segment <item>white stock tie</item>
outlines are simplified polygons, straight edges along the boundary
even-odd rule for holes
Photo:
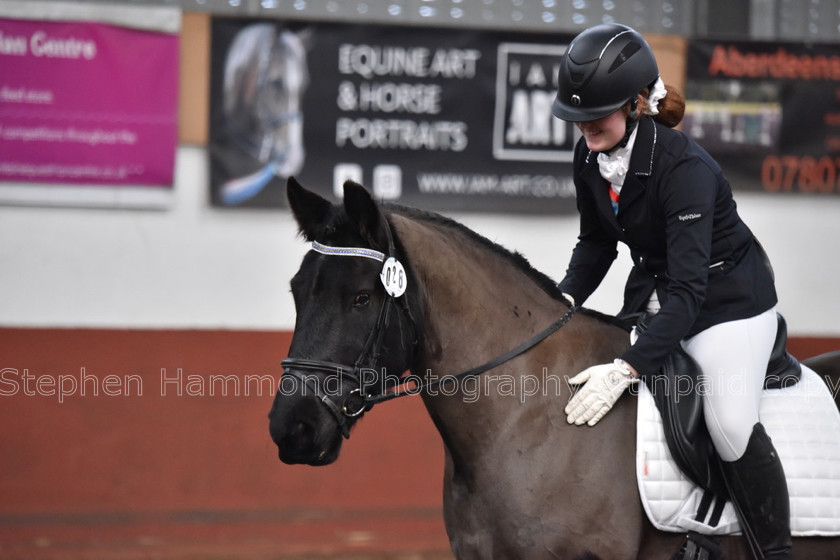
[[[618,187],[622,187],[629,167],[629,163],[638,128],[638,126],[631,134],[626,146],[615,150],[611,154],[599,153],[597,159],[601,176],[612,184]]]

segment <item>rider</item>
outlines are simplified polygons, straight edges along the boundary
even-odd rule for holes
[[[580,235],[560,287],[573,303],[582,304],[600,284],[616,256],[618,240],[628,245],[634,264],[626,284],[622,314],[655,313],[634,345],[612,363],[590,367],[570,380],[576,384],[585,383],[565,407],[569,423],[594,425],[606,414],[627,387],[659,369],[666,357],[680,345],[700,364],[705,420],[723,466],[724,475],[733,498],[764,559],[787,559],[791,557],[788,492],[782,465],[758,417],[759,401],[777,327],[775,307],[777,301],[772,270],[758,242],[738,215],[729,184],[717,163],[701,147],[674,127],[681,121],[686,107],[681,93],[662,82],[654,54],[640,33],[621,24],[603,24],[585,30],[573,39],[560,62],[558,93],[552,109],[556,117],[576,124],[583,136],[575,147],[573,173],[580,219]]]

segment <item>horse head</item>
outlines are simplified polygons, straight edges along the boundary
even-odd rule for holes
[[[269,417],[269,429],[283,462],[323,465],[333,462],[340,452],[342,440],[375,399],[397,384],[404,372],[410,368],[420,346],[414,318],[420,315],[413,276],[385,215],[363,186],[348,181],[344,186],[343,204],[335,205],[289,178],[287,185],[287,197],[301,234],[313,246],[290,283],[296,310],[296,323],[288,357],[283,363],[284,371]]]

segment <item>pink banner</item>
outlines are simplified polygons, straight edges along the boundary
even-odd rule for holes
[[[177,134],[178,35],[144,31],[97,23],[64,22],[0,19],[0,181],[67,184],[172,186]]]

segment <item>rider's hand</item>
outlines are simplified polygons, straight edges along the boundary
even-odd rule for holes
[[[630,366],[622,360],[617,359],[612,363],[593,366],[586,369],[569,380],[569,384],[577,385],[586,384],[573,395],[565,409],[568,423],[579,425],[586,423],[590,426],[594,426],[612,407],[627,387],[639,381]]]

